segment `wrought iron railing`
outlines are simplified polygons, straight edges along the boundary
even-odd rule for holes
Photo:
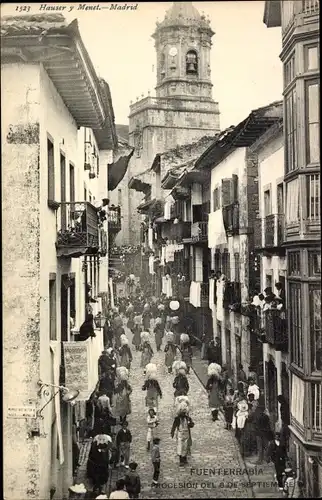
[[[179,222],[171,225],[170,230],[170,239],[176,241],[181,241],[181,240],[186,238],[190,238],[191,230],[191,223],[189,222]]]
[[[57,247],[79,247],[97,249],[99,248],[99,232],[97,210],[91,203],[84,201],[80,202],[65,202],[59,204],[56,214],[57,237],[56,244]]]
[[[224,207],[223,208],[223,216],[224,224],[226,231],[230,233],[235,234],[238,232],[239,228],[239,204],[240,203],[236,202]]]
[[[287,324],[285,311],[273,310],[269,310],[264,312],[265,324],[265,334],[267,342],[275,346],[277,350],[288,351],[288,345]]]
[[[110,231],[120,231],[121,229],[121,210],[120,206],[115,206],[117,207],[109,207],[108,212],[108,227]]]
[[[196,222],[191,224],[191,237],[194,242],[202,242],[207,241],[208,237],[208,222],[202,221],[204,222]]]

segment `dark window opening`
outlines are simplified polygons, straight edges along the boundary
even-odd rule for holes
[[[192,50],[189,50],[186,56],[186,73],[189,74],[197,74],[198,72],[198,57],[196,51]]]

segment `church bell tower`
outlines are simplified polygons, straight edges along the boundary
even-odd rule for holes
[[[191,2],[175,2],[167,12],[163,21],[157,24],[154,36],[157,59],[157,74],[156,97],[185,97],[200,99],[212,99],[212,90],[210,60],[210,52],[214,33],[210,26],[210,20],[198,12]]]

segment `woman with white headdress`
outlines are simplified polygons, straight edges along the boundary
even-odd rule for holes
[[[192,349],[190,342],[190,338],[188,334],[184,333],[180,335],[180,342],[181,360],[185,362],[187,369],[187,374],[189,374],[191,366],[192,366],[192,358],[193,354]]]
[[[132,355],[131,350],[128,344],[128,340],[126,336],[122,335],[120,339],[121,341],[121,346],[118,352],[120,363],[119,361],[120,366],[126,367],[129,371],[130,370],[131,364],[133,358]]]
[[[156,318],[155,323],[154,332],[155,336],[155,340],[157,351],[160,351],[163,337],[164,335],[164,325],[162,321],[162,319],[160,316]]]
[[[87,475],[91,480],[95,489],[99,490],[102,494],[104,488],[108,481],[109,473],[109,468],[110,456],[112,445],[112,439],[109,435],[103,434],[99,434],[94,437],[90,450],[87,463]]]
[[[184,362],[180,361],[177,363],[179,364],[177,373],[174,380],[173,385],[173,386],[175,390],[174,394],[174,398],[177,398],[179,396],[185,396],[188,394],[189,390],[189,383],[186,374],[186,366]],[[175,361],[174,366],[176,363]]]
[[[147,409],[153,408],[157,413],[158,407],[158,400],[162,398],[162,392],[158,381],[157,380],[157,368],[155,364],[150,363],[146,365],[146,380],[141,390],[147,391],[145,401]]]
[[[142,352],[141,357],[141,362],[140,366],[144,369],[144,374],[145,372],[146,366],[150,363],[154,353],[151,346],[150,341],[150,337],[149,332],[145,332],[147,331],[141,333],[141,348]]]
[[[142,323],[141,315],[139,314],[137,310],[136,309],[134,316],[133,323],[134,321],[133,331],[132,329],[133,336],[132,343],[135,347],[136,351],[138,351],[140,347],[141,341]]]
[[[152,315],[150,311],[150,305],[147,303],[146,303],[143,308],[142,317],[142,322],[144,330],[149,331],[150,327],[150,324]]]
[[[131,414],[131,403],[130,396],[132,392],[132,389],[128,381],[128,370],[124,367],[119,367],[117,370],[117,379],[116,386],[114,391],[115,397],[114,411],[114,415],[120,418],[121,423],[126,420],[127,415]]]
[[[168,373],[172,373],[172,369],[177,353],[177,347],[174,343],[174,336],[173,332],[167,332],[166,336],[165,336],[167,344],[166,345],[164,350],[165,354],[165,364],[168,370]]]
[[[206,385],[206,389],[208,392],[208,396],[209,406],[211,410],[212,418],[213,422],[214,421],[218,420],[218,415],[220,406],[222,402],[221,397],[222,387],[221,366],[215,363],[211,363],[208,367],[208,380]]]
[[[187,458],[191,451],[191,446],[192,442],[191,435],[191,430],[194,426],[194,423],[189,415],[189,406],[183,401],[178,407],[177,411],[177,415],[174,420],[171,431],[171,435],[172,439],[176,434],[177,446],[177,453],[179,457],[179,462],[181,468],[187,463]]]

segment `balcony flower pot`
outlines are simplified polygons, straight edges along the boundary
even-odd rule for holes
[[[89,163],[85,162],[84,165],[84,170],[91,170],[91,165]]]
[[[89,178],[92,179],[94,179],[96,176],[96,174],[91,172],[89,174]]]

